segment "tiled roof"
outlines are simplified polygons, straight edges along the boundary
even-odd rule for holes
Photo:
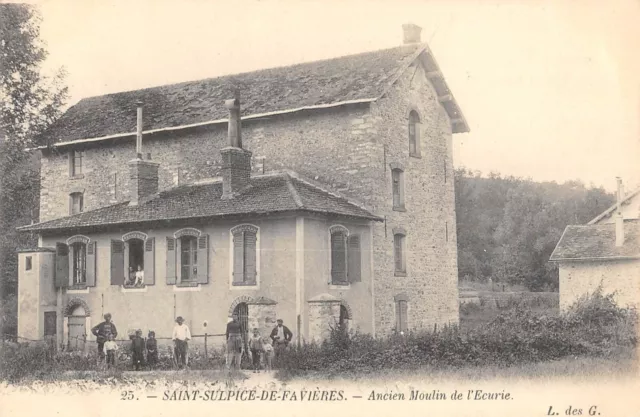
[[[249,187],[239,195],[231,199],[221,199],[222,191],[222,181],[215,181],[179,186],[160,193],[155,197],[137,206],[131,206],[125,202],[66,217],[19,228],[18,230],[47,232],[102,226],[111,226],[177,220],[212,218],[235,215],[255,215],[282,212],[302,211],[376,220],[381,219],[368,211],[338,195],[300,178],[294,173],[285,172],[252,177]]]
[[[433,81],[439,95],[451,95],[426,44],[413,44],[384,50],[289,66],[118,93],[83,99],[66,111],[43,135],[43,143],[64,142],[117,135],[125,136],[136,132],[136,101],[144,103],[143,125],[145,132],[174,127],[226,121],[228,114],[223,101],[234,97],[234,89],[239,89],[243,106],[242,117],[290,111],[299,109],[312,108],[347,102],[370,101],[378,99],[407,67],[413,61],[424,52],[429,56],[423,59],[428,71],[435,73]],[[455,102],[451,99],[446,106],[451,118],[460,120],[454,127],[454,131],[469,131]]]
[[[550,259],[551,261],[572,260],[640,258],[640,220],[624,220],[624,229],[625,237],[624,244],[620,247],[615,246],[615,223],[600,224],[594,225],[567,226]]]

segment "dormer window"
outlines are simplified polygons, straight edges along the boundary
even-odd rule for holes
[[[409,152],[410,156],[417,157],[421,157],[420,144],[420,118],[418,114],[414,109],[409,114],[409,125],[408,129],[409,133]]]
[[[73,177],[81,176],[83,173],[83,152],[73,150],[70,154],[70,176]]]

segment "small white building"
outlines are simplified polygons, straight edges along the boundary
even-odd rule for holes
[[[566,309],[585,293],[592,293],[600,284],[605,294],[614,293],[617,303],[622,306],[640,307],[640,188],[626,195],[624,193],[621,180],[618,180],[617,202],[586,225],[568,225],[549,260],[559,264],[560,309]]]

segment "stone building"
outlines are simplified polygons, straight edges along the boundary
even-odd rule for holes
[[[458,322],[456,228],[451,134],[468,131],[468,126],[428,46],[420,42],[420,27],[404,25],[404,44],[399,47],[303,64],[83,99],[69,110],[44,134],[50,145],[42,148],[40,222],[21,229],[41,236],[39,247],[19,253],[19,334],[26,337],[55,336],[61,346],[85,338],[92,340],[89,330],[108,311],[122,332],[138,328],[168,337],[177,314],[184,317],[195,335],[223,333],[229,316],[238,311],[245,327],[268,330],[280,316],[298,341],[322,338],[331,326],[340,324],[376,335]],[[143,282],[136,285],[133,278],[137,269],[143,270]]]
[[[613,293],[617,302],[622,306],[640,307],[640,188],[625,195],[621,180],[618,180],[617,202],[586,225],[568,225],[549,260],[559,264],[560,308],[566,309],[584,294],[592,293],[600,286],[605,294]]]

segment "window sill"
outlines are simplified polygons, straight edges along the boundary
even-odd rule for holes
[[[178,283],[175,285],[173,285],[173,291],[176,292],[188,292],[190,291],[197,292],[201,291],[201,287],[199,283],[186,283],[182,282],[184,283]]]
[[[88,294],[89,292],[89,287],[85,285],[79,286],[81,285],[73,285],[75,286],[68,287],[66,293],[69,294]]]
[[[143,292],[147,292],[147,286],[143,285],[144,286],[121,286],[120,289],[122,293],[128,293]]]
[[[329,282],[329,289],[342,290],[350,289],[351,285],[349,282],[339,283]]]
[[[71,180],[75,180],[84,179],[84,174],[77,174],[75,175],[70,175],[69,178]]]
[[[405,207],[403,206],[394,206],[392,211],[405,212],[407,211]]]
[[[246,283],[232,283],[232,286],[235,287],[255,287],[257,286],[257,282],[248,282]]]
[[[406,277],[407,275],[406,271],[395,271],[394,274],[394,276],[399,277]]]
[[[421,154],[414,153],[410,153],[409,156],[414,158],[421,159]]]

